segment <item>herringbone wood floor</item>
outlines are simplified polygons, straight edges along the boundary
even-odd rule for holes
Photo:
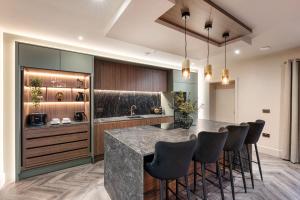
[[[103,172],[104,166],[104,162],[97,162],[99,163],[85,165],[27,179],[14,184],[10,184],[4,187],[0,192],[0,199],[3,200],[110,200],[104,188]],[[242,181],[239,174],[234,174],[238,177],[235,179],[236,191],[236,200],[295,200],[300,199],[300,165],[294,165],[288,162],[269,156],[261,155],[261,158],[264,178],[264,182],[260,182],[257,166],[253,164],[255,180],[255,190],[251,189],[251,184],[250,179],[247,179],[248,191],[247,195],[243,192]],[[207,199],[214,200],[220,199],[219,190],[207,183],[209,194]],[[225,180],[225,199],[232,199],[230,189],[230,185]],[[201,199],[201,186],[199,182],[199,189],[196,195],[193,194],[193,199]],[[182,191],[182,197],[185,197],[184,193]]]

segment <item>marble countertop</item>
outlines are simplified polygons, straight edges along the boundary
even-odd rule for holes
[[[219,130],[219,128],[232,124],[233,123],[219,122],[208,120],[198,120],[197,125],[193,126],[188,130],[179,128],[177,129],[173,129],[169,130],[152,126],[142,126],[129,128],[106,130],[105,133],[110,135],[115,138],[119,141],[132,149],[139,154],[145,156],[154,153],[154,149],[155,145],[158,141],[179,142],[188,140],[192,134],[197,135],[201,131],[213,131],[215,132]]]
[[[140,118],[129,118],[129,116],[113,117],[104,118],[100,118],[94,119],[94,123],[112,122],[116,121],[133,120],[144,119],[155,118],[166,117],[173,116],[171,115],[154,114],[149,114],[147,115],[137,115],[142,117]]]

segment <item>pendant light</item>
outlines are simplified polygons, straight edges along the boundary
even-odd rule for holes
[[[205,30],[206,28],[208,33],[207,38],[207,64],[204,69],[204,77],[206,81],[210,81],[212,77],[212,66],[209,62],[209,55],[210,51],[209,47],[210,39],[209,31],[211,27],[212,29],[212,24],[209,20],[205,25]]]
[[[227,38],[229,37],[229,33],[227,32],[226,31],[223,35],[225,42],[225,66],[223,70],[222,69],[222,74],[221,81],[222,79],[222,84],[225,85],[229,84],[229,70],[227,68],[227,57],[226,52],[227,54],[226,50],[227,51],[226,47],[227,45]]]
[[[183,62],[182,63],[182,75],[184,79],[189,79],[190,77],[190,61],[187,57],[187,46],[186,29],[186,23],[190,16],[190,13],[188,8],[185,8],[181,10],[182,18],[185,22],[185,58]]]

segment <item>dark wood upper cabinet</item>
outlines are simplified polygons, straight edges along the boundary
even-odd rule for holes
[[[109,90],[138,91],[154,91],[156,92],[167,91],[167,71],[165,70],[155,69],[143,67],[135,66],[133,65],[114,62],[107,61],[95,60],[94,79],[95,83],[94,84],[95,89]]]

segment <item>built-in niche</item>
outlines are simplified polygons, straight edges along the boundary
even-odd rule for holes
[[[132,105],[136,105],[137,109],[135,110],[135,114],[140,115],[150,114],[153,107],[161,107],[161,92],[145,92],[123,91],[116,91],[98,90],[94,90],[94,117],[97,118],[115,117],[122,116],[130,115],[130,109]]]

